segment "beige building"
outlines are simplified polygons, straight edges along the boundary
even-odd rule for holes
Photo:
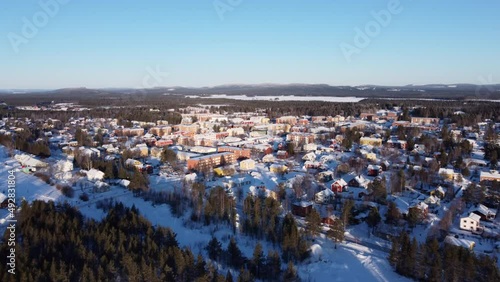
[[[362,137],[361,136],[359,143],[360,141],[360,145],[366,145],[377,146],[381,146],[382,144],[382,139],[380,138]]]
[[[481,171],[480,176],[480,181],[500,181],[500,173],[497,171],[493,170],[488,172]]]
[[[168,126],[157,126],[150,128],[149,133],[150,133],[157,136],[162,136],[169,135],[172,131],[172,127]]]
[[[120,128],[122,129],[117,129],[114,131],[115,135],[120,136],[143,136],[144,134],[144,129],[142,128]]]
[[[411,123],[416,124],[439,124],[440,119],[438,118],[420,117],[412,117],[411,119]]]
[[[245,159],[247,160],[242,160],[240,163],[240,169],[243,170],[251,170],[255,168],[255,161],[251,159]]]

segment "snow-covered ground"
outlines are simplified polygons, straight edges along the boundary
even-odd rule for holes
[[[140,213],[155,225],[169,227],[177,234],[177,239],[182,246],[189,246],[196,253],[205,253],[204,248],[213,235],[217,237],[225,248],[234,232],[226,225],[213,226],[207,226],[189,221],[190,212],[186,212],[184,216],[180,218],[173,216],[169,206],[165,204],[155,206],[139,197],[134,197],[130,191],[118,186],[111,186],[110,190],[102,193],[89,194],[89,202],[83,202],[79,198],[82,192],[76,188],[74,198],[68,198],[61,194],[55,187],[45,183],[36,177],[19,171],[15,173],[16,177],[16,197],[18,204],[23,198],[30,202],[36,200],[63,202],[67,202],[75,206],[87,217],[99,220],[105,217],[106,213],[96,207],[96,202],[103,199],[112,199],[120,202],[129,207],[135,206],[139,209]],[[311,281],[407,281],[392,270],[386,258],[387,254],[383,252],[352,243],[339,244],[336,249],[332,241],[325,238],[317,238],[312,257],[304,263],[297,266],[300,275],[303,279]],[[2,147],[0,151],[0,179],[7,180],[8,171],[19,167],[17,162],[9,158]],[[236,234],[238,245],[244,254],[250,258],[257,243],[256,240],[240,234]],[[161,176],[151,178],[151,184],[155,190],[169,190],[177,183],[179,179],[169,179]],[[276,184],[277,180],[275,175],[264,170],[259,169],[261,176],[260,180],[267,185]],[[4,232],[7,225],[5,221],[9,211],[0,208],[0,232]],[[277,247],[263,241],[262,245],[265,253]],[[6,189],[4,184],[0,192],[6,193]]]
[[[394,272],[386,259],[387,253],[375,250],[356,244],[350,243],[340,244],[335,248],[334,243],[330,240],[324,238],[316,239],[317,246],[313,247],[314,253],[308,264],[307,262],[298,266],[299,273],[302,278],[307,281],[392,281],[412,281],[403,277]]]

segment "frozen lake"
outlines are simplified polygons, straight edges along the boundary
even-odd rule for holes
[[[358,102],[367,98],[351,97],[345,97],[323,96],[291,96],[293,95],[286,96],[280,95],[282,96],[258,96],[236,95],[217,94],[203,97],[192,95],[186,97],[193,98],[202,98],[213,99],[218,98],[240,100],[249,100],[249,101],[253,100],[276,101],[323,101],[327,102],[352,103]]]

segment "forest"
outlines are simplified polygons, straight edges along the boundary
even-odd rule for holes
[[[199,281],[226,281],[225,276],[217,272],[213,264],[209,263],[199,254],[195,254],[188,248],[181,248],[176,239],[176,234],[169,228],[151,226],[150,222],[140,215],[136,207],[126,208],[121,204],[117,204],[109,210],[107,216],[100,222],[85,218],[77,209],[66,204],[56,204],[49,202],[35,201],[30,205],[24,201],[18,215],[16,257],[16,276],[9,274],[4,263],[0,265],[1,281]],[[0,256],[7,257],[8,247],[5,240],[0,247]]]
[[[492,281],[500,281],[500,273],[493,258],[485,255],[477,255],[466,248],[445,244],[441,246],[436,239],[430,238],[423,244],[419,244],[415,238],[411,239],[409,235],[403,231],[399,236],[393,239],[392,243],[392,247],[388,258],[391,265],[395,268],[396,272],[404,276],[412,278],[419,281],[459,281],[469,282]]]

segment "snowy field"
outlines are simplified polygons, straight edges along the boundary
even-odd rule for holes
[[[298,267],[299,273],[302,279],[306,281],[358,281],[362,282],[367,281],[382,281],[386,282],[399,281],[412,281],[409,279],[401,276],[394,272],[386,259],[387,253],[371,249],[366,247],[351,243],[340,244],[335,248],[334,243],[330,240],[324,238],[316,239],[316,245],[313,245],[313,253],[309,263],[304,263]]]

